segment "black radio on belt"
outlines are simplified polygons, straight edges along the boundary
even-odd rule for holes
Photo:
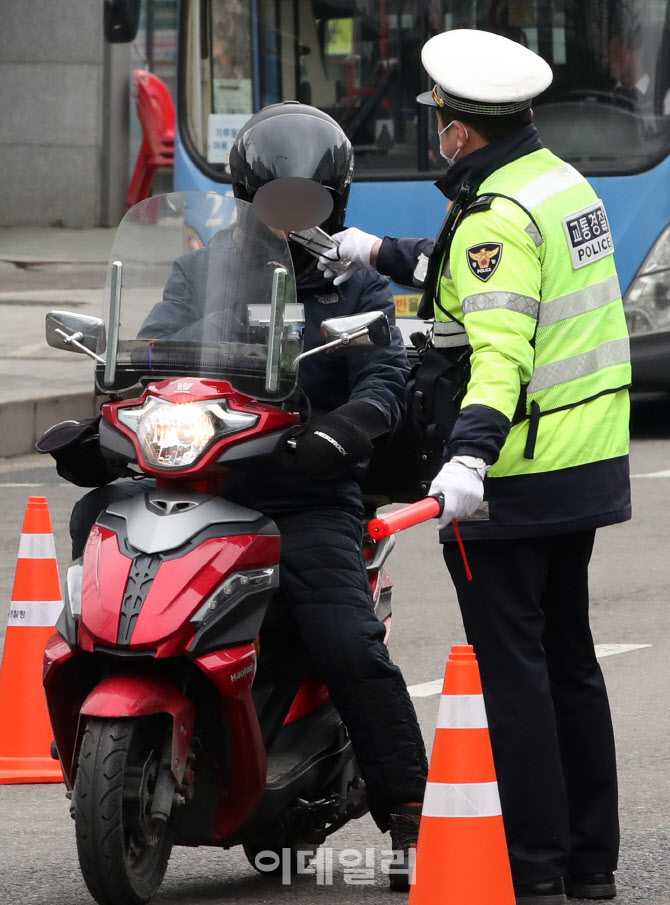
[[[436,323],[432,342],[422,333],[413,334],[411,338],[421,360],[412,369],[406,389],[406,417],[390,439],[373,453],[367,472],[361,483],[364,494],[377,497],[377,506],[389,501],[411,503],[423,498],[427,493],[432,480],[443,464],[447,442],[459,413],[461,403],[466,391],[470,373],[470,349],[465,331],[461,325],[453,321]]]
[[[459,413],[461,403],[466,391],[470,372],[470,348],[465,327],[450,317],[448,321],[434,323],[432,341],[422,332],[413,333],[410,338],[419,356],[419,361],[412,369],[406,390],[406,418],[390,439],[373,454],[366,474],[361,483],[364,494],[377,498],[378,505],[386,501],[410,503],[419,500],[427,494],[431,481],[443,464],[447,442]],[[448,212],[427,263],[423,298],[417,313],[418,318],[428,320],[434,318],[434,306],[439,304],[437,297],[442,264],[447,257],[454,230],[471,197],[470,186],[464,185]]]
[[[412,372],[407,388],[409,399],[409,412],[412,422],[430,439],[437,439],[446,443],[450,436],[459,413],[461,404],[466,392],[470,374],[470,348],[467,342],[467,334],[463,331],[465,341],[458,345],[442,348],[426,347],[421,354],[419,363]]]

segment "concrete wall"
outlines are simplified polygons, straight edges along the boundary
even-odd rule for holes
[[[0,211],[0,226],[23,225],[86,227],[116,224],[122,213],[127,181],[127,106],[129,70],[127,45],[105,46],[102,27],[103,0],[60,0],[40,3],[0,2]]]

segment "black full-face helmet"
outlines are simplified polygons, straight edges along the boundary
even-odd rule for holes
[[[247,121],[231,149],[229,161],[235,197],[252,203],[258,190],[276,179],[306,179],[324,186],[332,197],[332,210],[328,198],[327,215],[319,224],[330,234],[343,229],[353,170],[353,149],[343,130],[332,117],[316,108],[293,101],[288,101],[265,107]]]

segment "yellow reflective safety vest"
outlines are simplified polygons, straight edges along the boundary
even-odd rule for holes
[[[492,462],[491,445],[497,442],[499,454],[486,480],[487,511],[479,512],[462,528],[467,536],[516,536],[584,530],[630,518],[630,496],[628,471],[630,358],[628,336],[613,252],[613,242],[605,207],[583,175],[547,150],[542,148],[510,162],[486,178],[457,225],[440,274],[435,307],[435,343],[449,345],[454,331],[464,326],[471,349],[471,376],[449,446],[450,454],[480,455]]]

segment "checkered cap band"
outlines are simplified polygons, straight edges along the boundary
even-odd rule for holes
[[[530,107],[531,103],[531,98],[500,104],[489,104],[472,100],[468,100],[449,94],[440,85],[435,85],[432,92],[433,99],[440,108],[447,105],[451,108],[463,112],[485,115],[503,115],[519,112]]]

